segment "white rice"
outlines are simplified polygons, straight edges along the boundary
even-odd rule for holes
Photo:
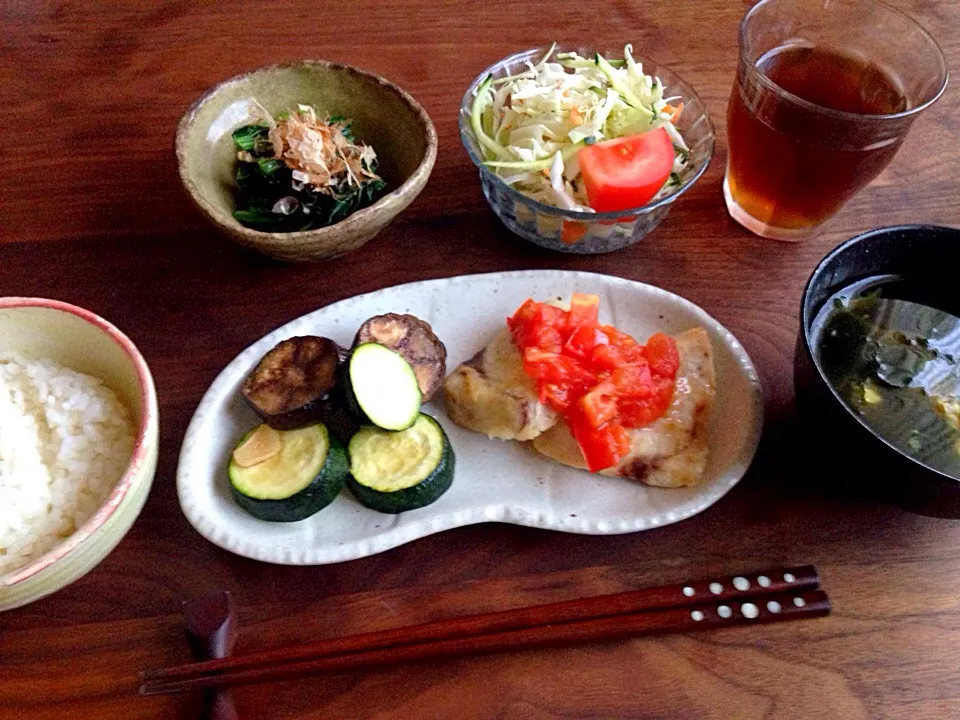
[[[134,435],[130,414],[111,390],[98,379],[71,370],[48,360],[24,358],[0,351],[0,575],[14,571],[47,552],[82,525],[102,505],[122,475],[132,455]]]

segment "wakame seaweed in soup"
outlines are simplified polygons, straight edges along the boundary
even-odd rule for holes
[[[960,480],[960,317],[940,308],[960,312],[940,296],[944,289],[926,287],[890,275],[863,280],[840,291],[827,301],[812,325],[813,345],[824,374],[849,408],[886,441],[930,467]]]

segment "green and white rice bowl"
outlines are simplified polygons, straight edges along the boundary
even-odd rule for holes
[[[0,574],[16,570],[44,554],[69,536],[98,510],[122,475],[133,453],[134,435],[130,414],[113,392],[98,379],[71,370],[49,360],[31,360],[12,354],[0,354]]]
[[[20,607],[61,589],[89,572],[113,550],[135,521],[149,493],[157,463],[159,429],[156,390],[148,366],[134,344],[112,324],[87,310],[55,300],[13,297],[0,299],[0,611]]]

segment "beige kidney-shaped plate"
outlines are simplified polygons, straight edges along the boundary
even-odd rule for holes
[[[758,377],[750,358],[732,334],[696,305],[662,289],[615,277],[582,272],[543,270],[474,275],[404,284],[340,301],[287,323],[248,347],[221,372],[202,399],[189,426],[181,450],[177,478],[179,501],[188,520],[206,539],[238,555],[278,564],[315,565],[346,561],[378,553],[427,535],[473,523],[502,522],[574,533],[613,534],[640,531],[683,520],[713,505],[739,481],[753,458],[761,434],[763,403]],[[600,319],[642,340],[659,330],[674,334],[699,325],[709,331],[715,350],[717,393],[709,427],[710,459],[703,482],[695,488],[657,489],[633,481],[590,474],[551,462],[522,443],[496,441],[452,424],[438,399],[423,408],[444,426],[457,456],[453,487],[433,505],[398,515],[383,514],[361,507],[345,489],[332,504],[310,518],[296,523],[268,523],[248,515],[232,501],[226,471],[229,453],[239,437],[258,422],[238,392],[243,380],[266,352],[283,339],[299,335],[322,335],[349,346],[359,325],[370,316],[388,312],[411,313],[429,322],[448,349],[448,371],[475,354],[502,328],[506,318],[527,298],[568,297],[575,291],[600,295]]]

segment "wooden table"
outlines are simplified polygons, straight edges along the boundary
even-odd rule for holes
[[[142,515],[118,548],[88,576],[52,597],[0,617],[0,717],[168,718],[196,716],[197,697],[139,698],[135,674],[144,667],[188,660],[179,617],[180,602],[225,588],[235,593],[242,627],[239,652],[288,642],[784,564],[816,563],[834,602],[834,615],[825,620],[438,663],[240,689],[235,698],[245,718],[960,718],[960,524],[871,505],[832,491],[829,464],[820,468],[824,484],[799,471],[791,368],[801,288],[816,261],[839,241],[868,228],[915,221],[960,225],[960,90],[956,84],[919,120],[893,164],[834,220],[823,237],[793,246],[755,238],[728,219],[720,192],[726,149],[723,117],[735,66],[737,22],[751,3],[728,0],[487,2],[454,1],[213,3],[144,1],[135,3],[4,3],[0,8],[0,126],[4,128],[0,183],[0,295],[45,295],[88,307],[125,329],[142,350],[156,377],[161,407],[161,454],[154,488]],[[294,317],[347,296],[417,279],[521,268],[564,268],[611,273],[665,287],[704,307],[737,335],[758,365],[766,395],[767,425],[759,457],[741,484],[717,505],[687,522],[629,536],[588,537],[493,524],[451,530],[363,560],[315,568],[270,566],[231,555],[202,539],[180,514],[174,480],[179,445],[196,403],[219,370],[254,339]],[[699,89],[717,124],[718,149],[710,170],[647,241],[610,256],[576,257],[543,252],[505,231],[488,209],[456,132],[456,108],[464,88],[483,67],[513,50],[551,41],[626,42],[670,65]],[[377,239],[353,254],[322,264],[285,266],[240,249],[217,236],[191,207],[178,183],[172,145],[174,125],[187,105],[213,83],[251,67],[305,57],[345,61],[388,76],[417,97],[435,120],[441,147],[433,176],[420,199]],[[950,0],[893,0],[938,36],[953,67],[960,61],[960,5]]]

